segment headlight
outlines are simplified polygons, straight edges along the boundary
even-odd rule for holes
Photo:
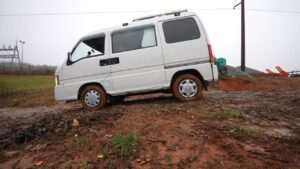
[[[59,76],[55,76],[55,84],[58,85],[59,85]]]

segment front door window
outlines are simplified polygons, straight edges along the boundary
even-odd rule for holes
[[[104,53],[104,43],[105,37],[98,37],[96,38],[90,38],[79,42],[79,43],[73,51],[70,60],[71,62],[75,62],[79,60],[84,58],[96,56],[103,55]]]

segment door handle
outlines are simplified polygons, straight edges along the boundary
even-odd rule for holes
[[[110,65],[119,64],[119,58],[117,57],[115,58],[111,58],[110,61]]]
[[[119,64],[119,59],[117,56],[116,58],[112,58],[100,60],[100,66],[106,66],[110,65]]]
[[[100,60],[100,66],[105,66],[109,65],[109,59],[102,59],[104,60]]]

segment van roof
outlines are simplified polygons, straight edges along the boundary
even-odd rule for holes
[[[109,27],[111,28],[102,29],[92,32],[83,37],[88,37],[100,34],[102,33],[111,32],[118,30],[124,29],[137,26],[154,23],[156,23],[160,21],[168,20],[179,17],[192,16],[196,14],[194,12],[190,12],[186,10],[181,10],[179,11],[174,11],[160,14],[152,15],[134,19],[133,22],[129,23],[125,26],[119,25],[121,26]]]

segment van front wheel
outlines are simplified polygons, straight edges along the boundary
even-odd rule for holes
[[[105,92],[103,88],[99,86],[95,85],[90,85],[86,87],[85,87],[81,93],[80,98],[81,104],[82,102],[83,107],[90,109],[99,109],[105,106],[105,105],[107,101],[107,97]]]
[[[202,83],[199,78],[191,74],[183,74],[185,75],[180,75],[180,76],[176,78],[172,86],[172,91],[175,97],[181,101],[191,101],[200,99],[203,97],[202,92]]]

